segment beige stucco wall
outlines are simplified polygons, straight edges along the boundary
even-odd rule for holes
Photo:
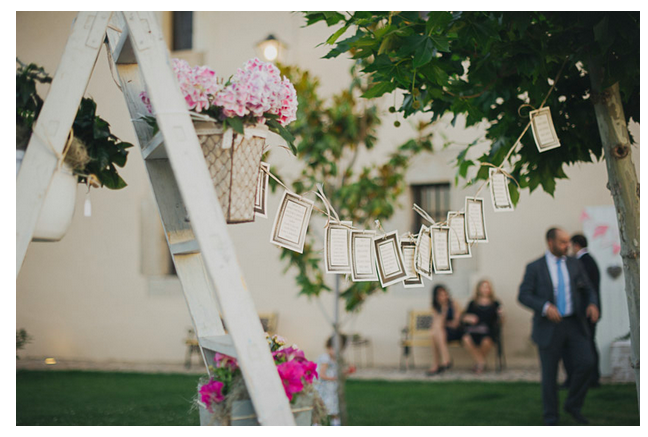
[[[60,243],[32,243],[17,281],[16,328],[25,328],[34,338],[21,355],[35,357],[53,356],[62,359],[107,360],[147,362],[178,362],[184,359],[184,339],[191,322],[178,281],[147,277],[141,273],[141,220],[153,198],[139,150],[132,148],[127,167],[120,172],[130,186],[120,191],[92,190],[92,217],[83,217],[84,187],[78,188],[77,208],[71,229]],[[544,253],[544,233],[551,225],[560,225],[570,232],[580,231],[579,215],[585,206],[613,204],[606,186],[607,177],[604,163],[571,166],[566,172],[571,179],[558,181],[554,198],[543,192],[523,193],[515,213],[493,213],[488,194],[484,191],[489,243],[477,246],[472,259],[454,261],[455,274],[441,279],[463,305],[467,301],[478,278],[491,277],[508,316],[504,332],[508,365],[536,365],[535,352],[529,340],[531,314],[516,303],[517,289],[526,263]],[[206,63],[226,78],[246,60],[255,55],[254,45],[272,32],[288,45],[286,62],[305,67],[321,78],[322,90],[327,95],[347,87],[349,60],[320,60],[328,49],[316,46],[331,33],[323,25],[304,29],[301,15],[281,12],[263,13],[196,13],[194,44]],[[280,333],[303,348],[311,358],[319,354],[330,331],[327,318],[332,317],[333,300],[329,294],[318,299],[299,297],[290,270],[284,274],[285,265],[279,261],[279,250],[267,241],[279,198],[279,193],[269,198],[270,219],[229,227],[247,283],[259,312],[278,312]],[[429,307],[430,282],[422,289],[405,289],[398,284],[368,300],[359,314],[343,316],[344,331],[361,333],[372,340],[376,365],[397,365],[399,357],[398,341],[409,310]],[[22,13],[17,13],[17,55],[22,61],[38,63],[54,74],[75,13]],[[102,50],[86,93],[97,100],[99,114],[110,122],[113,132],[124,141],[136,142],[125,104],[108,68],[106,53]],[[416,159],[408,175],[408,182],[453,181],[454,171],[450,164],[458,149],[451,149]],[[411,135],[405,123],[399,130],[391,126],[395,116],[386,112],[376,151],[362,157],[362,162],[378,160]],[[392,221],[382,224],[388,230],[409,231],[412,219],[411,200],[406,192]],[[478,129],[465,130],[442,123],[436,128],[458,142],[469,143],[479,134]],[[284,175],[296,172],[299,164],[284,153],[275,153],[270,160]],[[452,208],[462,209],[465,195],[474,194],[475,188],[464,191],[452,188]],[[416,350],[417,365],[428,365],[431,356],[428,351]],[[321,228],[323,222],[317,217],[310,224]],[[466,362],[466,353],[457,353],[459,362]],[[638,146],[635,161],[639,165]]]

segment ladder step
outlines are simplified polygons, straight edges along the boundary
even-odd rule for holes
[[[173,255],[184,255],[189,254],[200,253],[200,248],[196,240],[189,240],[181,242],[170,244],[170,250]]]
[[[199,342],[202,347],[219,353],[233,357],[237,356],[231,336],[228,334],[224,335],[199,337]]]
[[[149,143],[145,145],[142,149],[142,155],[145,160],[160,159],[168,159],[168,158],[164,144],[164,138],[162,132],[158,131],[155,136],[151,139]]]

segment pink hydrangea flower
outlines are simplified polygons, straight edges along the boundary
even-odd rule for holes
[[[289,361],[276,366],[287,396],[289,400],[292,400],[294,394],[301,392],[303,390],[304,386],[302,379],[304,376],[304,368],[298,361]]]
[[[147,109],[149,114],[152,114],[152,106],[149,98],[146,92],[147,91],[144,91],[140,93],[139,96],[142,102],[143,102]]]
[[[224,400],[224,396],[222,391],[224,384],[219,381],[211,380],[200,388],[199,392],[201,396],[201,400],[207,407],[211,411],[212,404],[219,403]]]

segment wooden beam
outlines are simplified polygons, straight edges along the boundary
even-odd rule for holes
[[[93,70],[112,12],[80,12],[77,16],[60,62],[28,145],[16,183],[16,277],[19,274],[41,210],[44,198],[62,153],[81,100]]]
[[[216,286],[217,299],[232,337],[246,385],[262,425],[295,425],[294,419],[280,379],[266,341],[265,336],[250,294],[245,285],[232,242],[227,231],[225,220],[204,159],[192,122],[186,109],[186,104],[177,84],[163,37],[153,13],[123,12],[133,39],[136,57],[147,86],[151,101],[157,115],[158,124],[165,138],[167,154],[181,194],[191,219],[191,225],[200,243],[207,272]]]

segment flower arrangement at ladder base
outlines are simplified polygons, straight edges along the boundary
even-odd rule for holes
[[[214,364],[209,366],[210,376],[209,380],[201,382],[198,387],[197,405],[210,416],[206,424],[236,425],[254,424],[256,420],[242,374],[236,359],[216,352],[214,359]],[[266,338],[286,395],[290,402],[297,424],[304,424],[309,425],[320,422],[327,417],[326,408],[313,385],[317,377],[316,364],[306,359],[303,352],[294,345],[287,348],[285,339],[277,335],[271,337],[266,333]],[[305,418],[308,423],[303,423]]]
[[[191,67],[185,60],[173,59],[173,69],[181,92],[187,104],[222,208],[228,223],[240,223],[254,221],[254,201],[260,164],[268,129],[284,138],[295,154],[294,137],[285,127],[297,118],[297,97],[293,84],[286,78],[282,77],[277,67],[254,58],[246,62],[225,84],[214,71],[205,66]],[[147,92],[141,92],[140,97],[150,114],[155,115]],[[145,116],[144,120],[157,129],[155,117]]]

